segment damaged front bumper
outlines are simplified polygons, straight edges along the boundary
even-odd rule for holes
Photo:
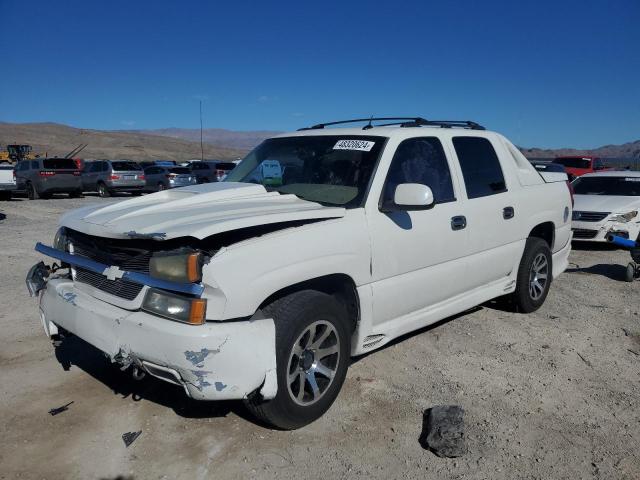
[[[135,366],[153,376],[183,387],[189,397],[200,400],[218,400],[241,399],[258,390],[264,399],[273,398],[277,392],[274,323],[272,319],[264,319],[228,322],[210,322],[195,326],[172,321],[141,311],[129,311],[99,300],[76,288],[72,280],[66,277],[50,278],[40,295],[40,315],[46,334],[52,337],[60,327],[76,335],[102,351],[114,362]]]

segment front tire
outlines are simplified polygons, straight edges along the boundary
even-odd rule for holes
[[[542,306],[547,296],[552,280],[552,258],[551,251],[547,243],[539,238],[531,237],[527,239],[524,252],[518,270],[516,282],[516,289],[512,296],[513,304],[517,312],[526,313],[534,312]]]
[[[276,332],[276,354],[278,391],[275,398],[266,401],[255,396],[245,402],[249,411],[260,420],[279,429],[289,430],[299,428],[316,420],[328,410],[337,397],[345,378],[350,356],[350,336],[346,311],[332,296],[318,291],[306,290],[296,292],[275,301],[262,310],[265,316],[274,319]]]

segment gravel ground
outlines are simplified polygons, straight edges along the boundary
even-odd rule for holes
[[[552,479],[640,479],[640,283],[624,283],[624,269],[630,258],[626,251],[575,246],[569,270],[554,282],[545,306],[533,315],[518,315],[487,305],[415,333],[363,358],[355,359],[338,400],[324,418],[295,432],[272,431],[253,423],[238,403],[200,403],[188,400],[179,388],[151,379],[136,382],[109,363],[96,349],[75,338],[55,353],[38,320],[36,300],[29,298],[24,284],[25,271],[40,258],[32,249],[36,241],[51,242],[59,215],[68,209],[104,200],[93,197],[73,200],[60,197],[49,201],[16,200],[0,203],[0,234],[4,254],[0,260],[0,325],[3,343],[0,352],[0,478],[58,479],[289,478]],[[457,459],[440,459],[419,445],[423,410],[437,404],[460,404],[465,410],[468,453]],[[142,430],[142,435],[126,449],[122,433]],[[47,411],[69,403],[68,410],[53,417]]]

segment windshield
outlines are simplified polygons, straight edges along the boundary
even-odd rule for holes
[[[286,194],[293,194],[303,199],[324,204],[351,207],[357,207],[363,204],[368,187],[386,138],[374,136],[333,135],[331,136],[307,136],[270,139],[265,141],[245,157],[227,177],[225,182],[241,182],[262,184],[269,190],[274,190]]]
[[[57,158],[52,159],[43,159],[43,169],[77,169],[76,163],[71,159]]]
[[[618,196],[640,196],[640,177],[610,177],[580,177],[572,183],[575,195],[595,195]]]
[[[552,162],[555,163],[560,164],[570,168],[574,168],[589,169],[591,164],[591,160],[583,158],[565,158],[559,157],[561,158],[557,158]]]

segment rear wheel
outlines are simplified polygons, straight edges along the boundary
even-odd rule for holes
[[[40,195],[34,185],[30,182],[27,185],[27,195],[29,200],[36,200],[40,198]]]
[[[276,397],[270,400],[263,400],[256,395],[246,401],[247,408],[259,419],[279,429],[296,429],[315,421],[328,410],[336,398],[345,379],[350,353],[350,338],[346,311],[332,296],[316,291],[307,290],[291,294],[274,302],[263,309],[264,316],[274,319],[276,331],[276,354],[278,391]]]
[[[627,266],[625,274],[625,280],[628,282],[633,282],[635,277],[636,272],[636,268],[635,264],[631,263],[630,262]]]
[[[547,243],[539,238],[531,237],[527,239],[524,252],[518,270],[516,282],[516,289],[512,296],[512,300],[517,312],[529,313],[534,311],[541,307],[545,300],[549,290],[552,279],[552,258],[550,249]]]
[[[100,197],[102,198],[106,198],[111,196],[111,194],[109,190],[105,184],[100,182],[97,186],[97,190]]]

